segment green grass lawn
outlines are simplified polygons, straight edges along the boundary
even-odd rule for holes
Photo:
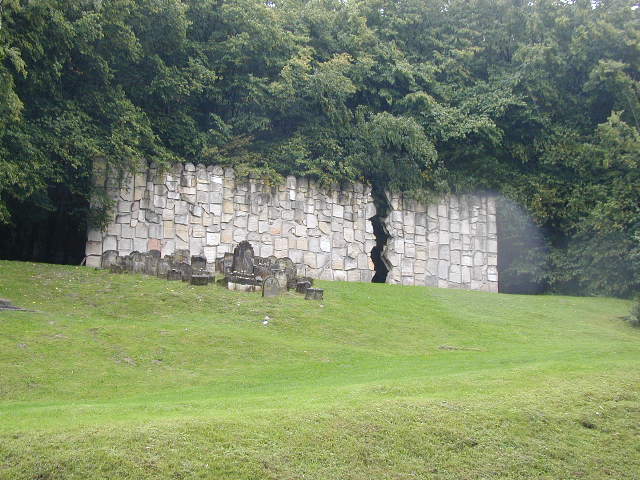
[[[617,299],[506,295],[374,284],[318,282],[325,290],[325,302],[311,302],[292,292],[274,300],[213,286],[198,287],[137,275],[117,275],[85,268],[0,261],[0,296],[34,312],[0,311],[0,479],[152,479],[374,479],[585,478],[640,479],[640,332],[622,320],[631,303]]]

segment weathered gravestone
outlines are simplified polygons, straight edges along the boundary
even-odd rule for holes
[[[273,273],[273,275],[277,280],[281,291],[286,291],[287,289],[287,277],[286,272],[282,269],[276,268]]]
[[[311,287],[311,283],[306,280],[301,280],[303,281],[298,280],[296,286],[296,292],[298,293],[302,293],[302,294],[306,293],[306,290]]]
[[[179,264],[182,263],[188,263],[190,259],[190,251],[188,250],[183,249],[179,249],[174,251],[173,256],[174,266]]]
[[[271,264],[268,258],[260,257],[254,257],[254,273],[258,279],[264,280],[272,274],[271,268]]]
[[[132,266],[132,273],[145,273],[145,260],[144,255],[140,252],[135,251],[130,254],[131,258]]]
[[[172,281],[180,281],[182,278],[182,273],[180,270],[176,269],[169,269],[167,273],[167,280]]]
[[[124,256],[122,262],[123,270],[126,272],[132,272],[133,270],[133,259],[132,254],[131,254]]]
[[[125,272],[124,267],[123,265],[113,264],[111,264],[109,268],[110,272],[113,273],[119,273],[117,274],[123,273]]]
[[[226,252],[223,257],[216,260],[215,271],[224,275],[228,275],[232,273],[233,259],[233,254]]]
[[[161,256],[161,252],[158,250],[151,250],[143,254],[144,260],[144,273],[155,276],[157,273],[158,261]]]
[[[199,272],[203,272],[206,270],[207,262],[206,257],[200,256],[192,256],[191,259],[191,263],[192,271],[194,272],[198,271]]]
[[[186,282],[190,282],[192,274],[192,269],[190,265],[186,263],[181,263],[175,266],[175,268],[181,272],[181,275],[182,281]]]
[[[263,282],[262,291],[262,297],[276,297],[280,295],[282,290],[281,286],[277,278],[273,276],[267,276]]]
[[[234,250],[233,257],[233,262],[232,269],[233,273],[249,275],[253,275],[254,264],[253,260],[254,256],[254,251],[249,242],[245,240],[239,243]]]
[[[233,255],[232,272],[228,276],[228,282],[227,286],[230,290],[253,291],[261,290],[261,285],[257,281],[254,272],[254,253],[253,249],[248,241],[242,241],[235,247]]]
[[[117,251],[113,250],[108,250],[103,253],[101,263],[101,267],[104,269],[109,269],[113,265],[117,265],[118,263],[119,255]]]
[[[209,275],[207,274],[192,274],[190,280],[190,284],[192,285],[201,286],[208,285],[209,281]]]
[[[296,286],[297,269],[293,261],[290,258],[286,257],[284,258],[278,259],[276,264],[284,271],[287,279],[287,283],[285,287],[287,289],[295,288]]]
[[[323,300],[323,289],[317,288],[307,288],[305,295],[305,299],[310,300]]]
[[[157,270],[157,276],[160,277],[166,277],[167,273],[171,268],[171,259],[166,257],[158,259]]]

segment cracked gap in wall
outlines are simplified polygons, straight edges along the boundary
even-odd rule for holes
[[[390,204],[384,191],[374,188],[372,194],[376,210],[376,214],[368,220],[372,223],[376,243],[370,252],[372,261],[374,265],[375,274],[372,279],[372,283],[386,283],[387,276],[390,270],[389,263],[386,257],[386,247],[388,242],[391,237],[386,226],[386,219],[390,211]]]

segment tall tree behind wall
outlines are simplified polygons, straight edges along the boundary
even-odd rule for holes
[[[382,189],[402,190],[424,199],[442,192],[501,191],[540,228],[544,239],[539,251],[518,256],[500,266],[505,278],[574,293],[628,295],[640,286],[638,135],[639,10],[633,1],[411,0],[289,0],[270,2],[251,0],[4,0],[0,36],[0,216],[0,256],[78,262],[92,193],[89,179],[93,158],[105,158],[113,169],[123,171],[151,161],[162,164],[184,161],[232,164],[241,173],[251,171],[276,182],[285,174],[310,175],[327,184],[363,178]],[[507,230],[520,222],[504,222],[505,238],[514,239],[509,251],[531,250],[518,232]],[[61,253],[48,238],[75,238],[74,254]]]

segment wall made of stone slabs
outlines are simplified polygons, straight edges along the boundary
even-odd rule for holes
[[[87,265],[100,267],[102,252],[116,249],[121,256],[136,251],[160,250],[163,256],[180,249],[188,249],[192,255],[205,255],[209,263],[229,252],[242,240],[250,240],[257,256],[289,257],[300,266],[300,274],[322,279],[369,282],[374,274],[370,253],[376,242],[369,219],[376,214],[370,187],[358,183],[333,190],[322,189],[312,180],[288,177],[285,184],[273,187],[255,179],[237,179],[231,168],[185,164],[163,174],[155,168],[125,178],[122,184],[107,174],[96,174],[98,181],[116,202],[116,210],[105,232],[90,230],[86,247]],[[392,208],[385,222],[390,235],[385,252],[390,269],[386,282],[408,285],[421,285],[491,291],[497,291],[497,245],[495,199],[491,196],[449,196],[426,206],[398,194],[387,194]]]
[[[388,194],[392,210],[385,223],[391,237],[387,243],[386,257],[391,268],[386,283],[400,283],[404,285],[420,285],[447,288],[459,288],[498,292],[496,202],[495,196],[482,195],[446,196],[426,207],[399,194]]]
[[[189,249],[192,255],[204,255],[209,263],[229,252],[242,240],[250,241],[256,254],[262,256],[290,257],[301,268],[300,274],[322,279],[352,281],[370,281],[374,273],[369,253],[376,243],[372,227],[368,219],[376,213],[369,187],[359,183],[344,186],[339,190],[327,190],[319,187],[315,181],[288,177],[283,185],[272,187],[256,179],[237,179],[232,168],[186,164],[177,166],[169,172],[161,173],[156,168],[125,178],[121,188],[114,188],[107,174],[104,180],[109,195],[116,201],[116,210],[105,232],[90,230],[86,250],[88,266],[100,266],[102,251],[117,250],[121,256],[136,251],[160,250],[163,256],[180,249]]]

